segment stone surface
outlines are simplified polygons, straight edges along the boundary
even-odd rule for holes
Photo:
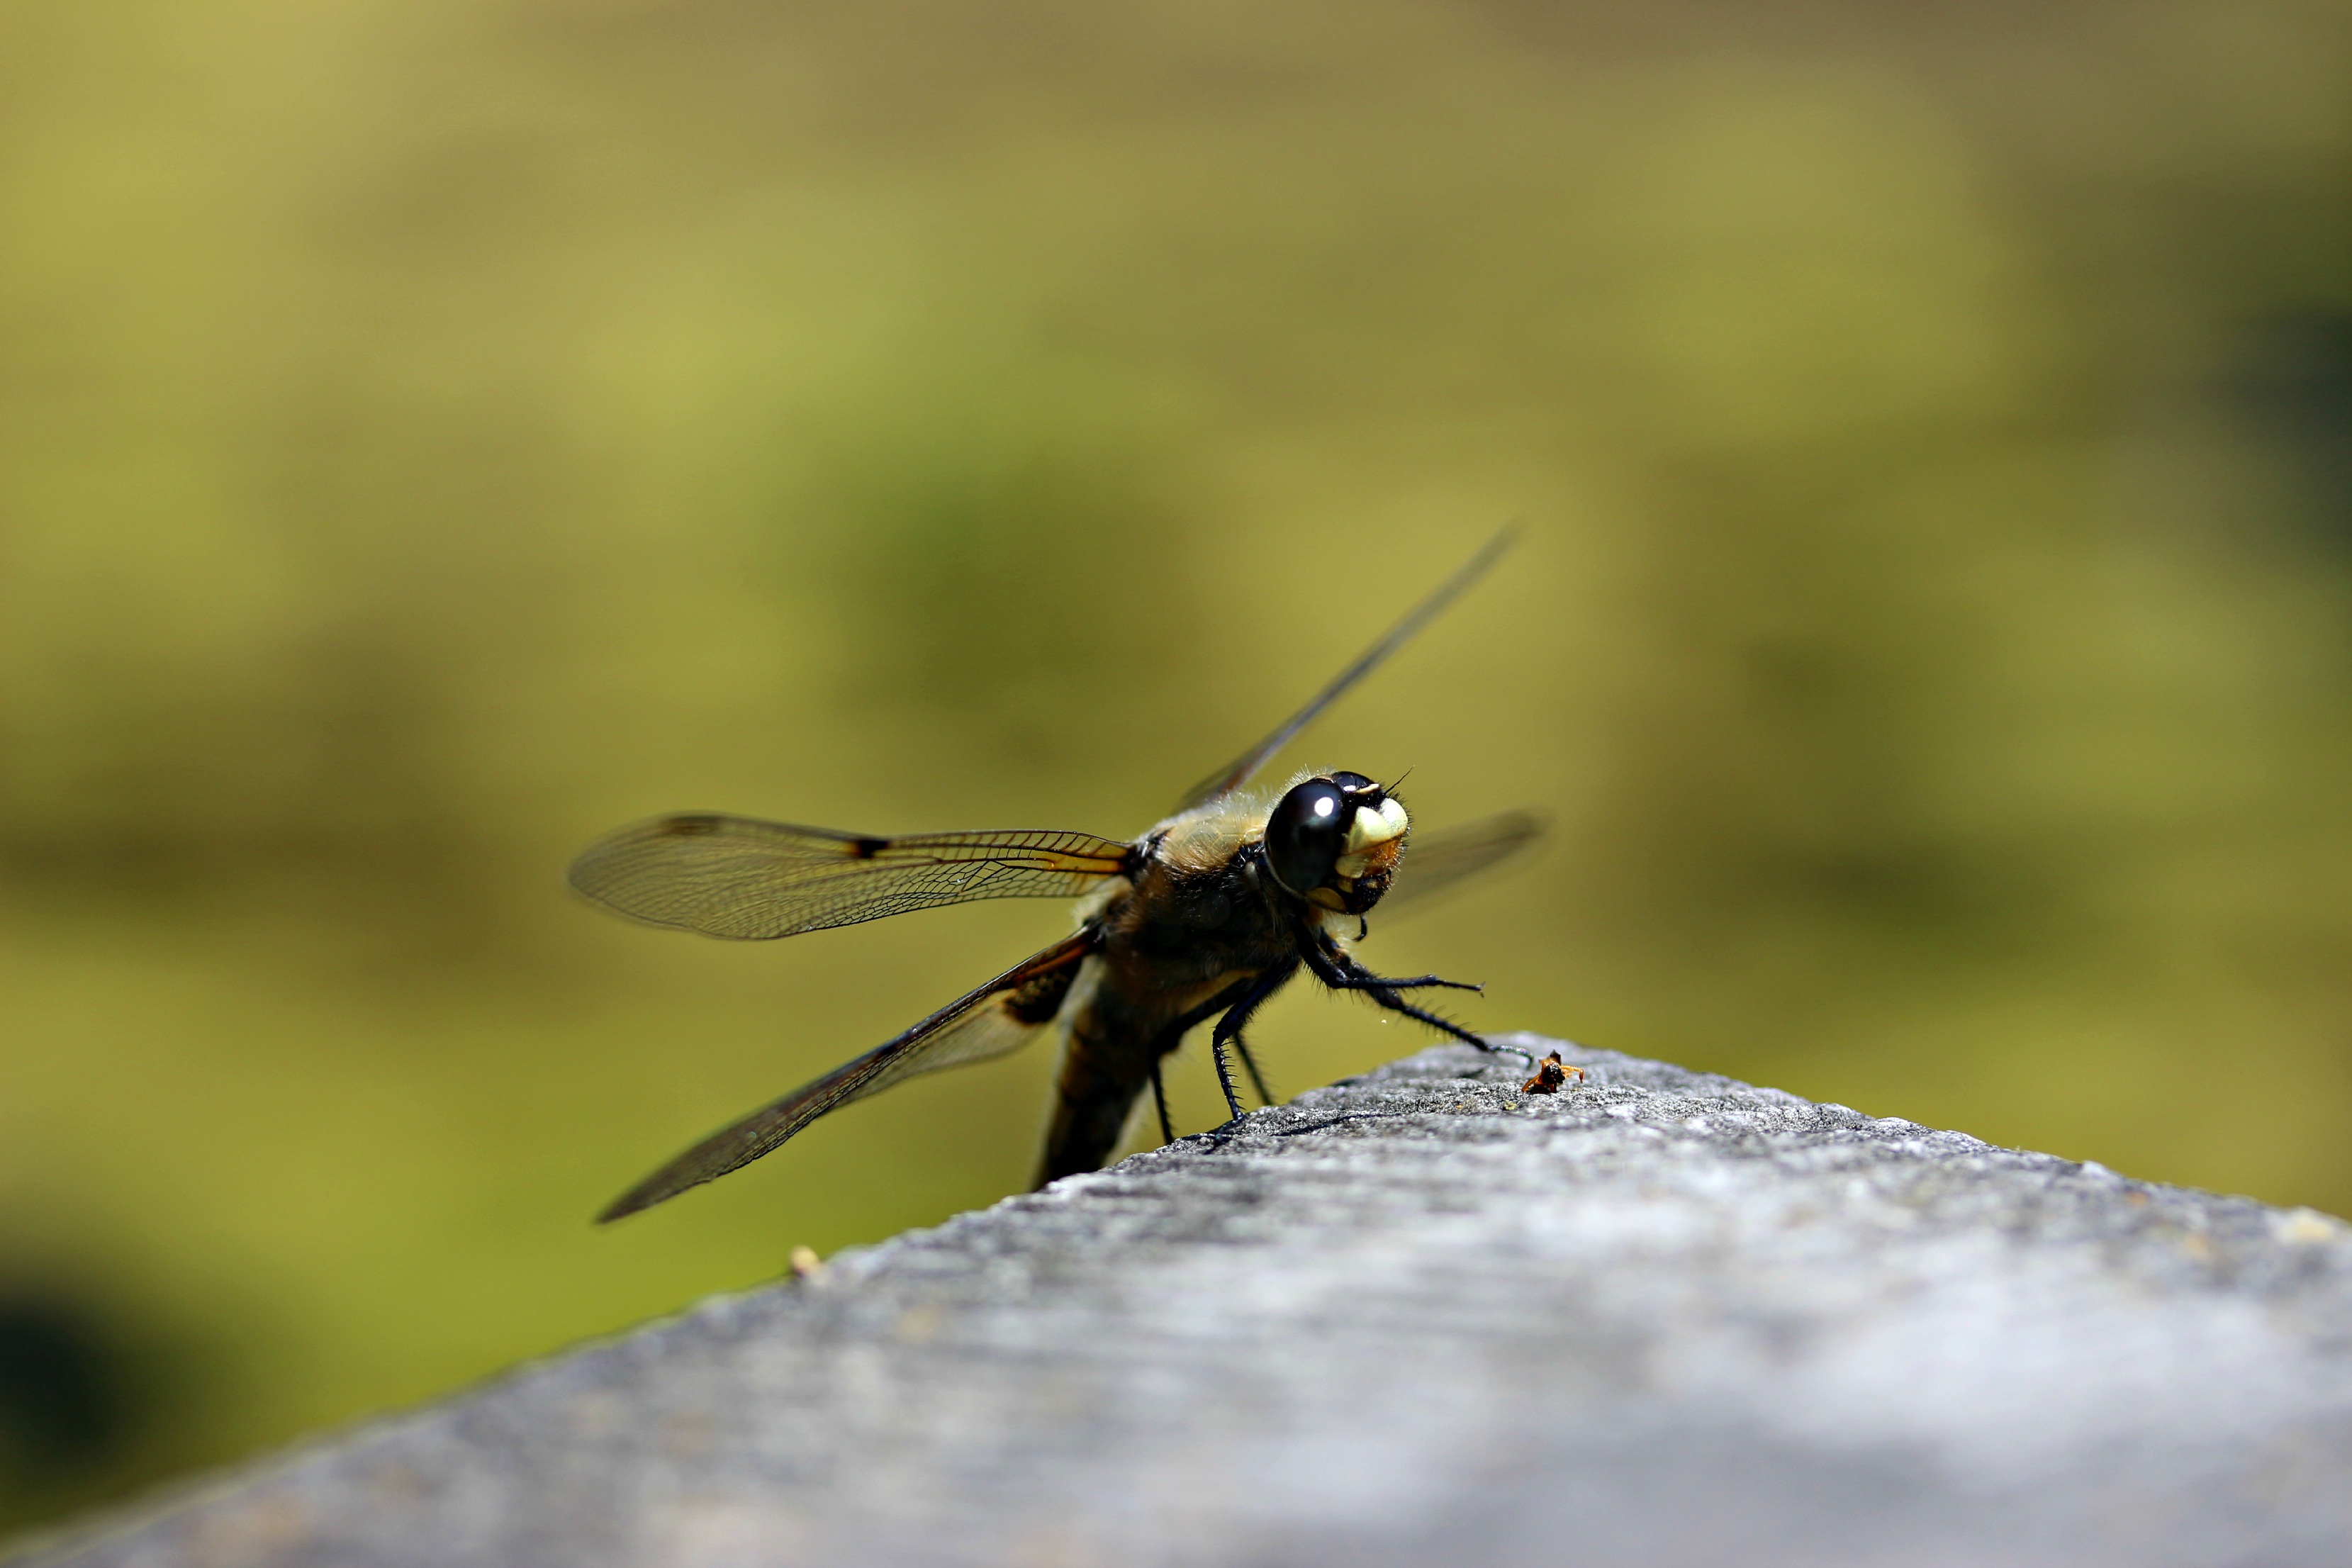
[[[2352,1233],[2327,1216],[2126,1180],[2106,1171],[1606,1053],[1565,1048],[1591,1076],[1556,1098],[1521,1095],[1522,1072],[1449,1046],[1173,1146],[836,1260],[815,1277],[722,1300],[431,1408],[332,1438],[50,1548],[40,1563],[115,1568],[297,1564],[568,1565],[1350,1563],[2175,1564],[2352,1563]]]

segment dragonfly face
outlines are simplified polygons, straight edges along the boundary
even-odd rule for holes
[[[1290,789],[1273,808],[1264,830],[1264,851],[1269,873],[1286,890],[1314,904],[1343,913],[1362,915],[1376,903],[1391,881],[1410,821],[1403,805],[1367,776],[1343,772],[1309,779]]]
[[[1348,948],[1375,907],[1436,891],[1526,848],[1543,830],[1535,813],[1508,812],[1418,841],[1402,802],[1367,775],[1341,771],[1301,776],[1270,805],[1239,792],[1282,746],[1476,579],[1510,543],[1507,533],[1496,540],[1256,747],[1193,788],[1178,812],[1133,842],[1057,829],[938,833],[888,837],[711,814],[676,815],[622,830],[593,845],[572,864],[569,880],[580,892],[638,921],[724,937],[762,941],[954,903],[1008,897],[1079,898],[1077,931],[924,1018],[891,1040],[704,1139],[615,1201],[599,1218],[617,1219],[740,1167],[777,1147],[818,1117],[916,1075],[1006,1054],[1054,1033],[1066,1047],[1040,1182],[1097,1167],[1117,1146],[1145,1087],[1152,1089],[1163,1135],[1171,1140],[1160,1066],[1193,1028],[1213,1019],[1212,1055],[1232,1115],[1242,1114],[1229,1052],[1270,1100],[1242,1033],[1254,1011],[1304,968],[1328,988],[1350,991],[1483,1049],[1498,1048],[1406,995],[1433,988],[1477,989],[1434,976],[1384,977],[1361,968]]]

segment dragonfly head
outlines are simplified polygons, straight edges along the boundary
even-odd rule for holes
[[[1265,828],[1264,846],[1267,868],[1286,891],[1325,909],[1360,915],[1376,904],[1391,879],[1409,825],[1406,808],[1372,780],[1357,773],[1339,772],[1307,779],[1291,788],[1274,807]]]

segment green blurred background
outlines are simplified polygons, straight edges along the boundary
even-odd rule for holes
[[[708,806],[877,831],[981,825],[1139,830],[1508,518],[1526,523],[1520,553],[1288,759],[1398,774],[1422,823],[1537,802],[1560,824],[1539,868],[1375,933],[1368,957],[1490,981],[1472,1013],[2182,1183],[2352,1209],[2352,7],[2340,0],[2097,4],[1000,3],[935,0],[7,0],[0,5],[0,1523],[24,1525],[777,1273],[796,1243],[831,1251],[991,1201],[1027,1176],[1051,1064],[1044,1056],[925,1081],[829,1121],[750,1173],[608,1232],[588,1214],[693,1135],[858,1050],[1066,928],[1061,907],[1000,903],[760,946],[632,929],[567,899],[560,868],[591,837],[656,810]],[[1257,1031],[1276,1085],[1301,1089],[1420,1047],[1422,1037],[1298,986]],[[1182,1124],[1216,1120],[1206,1066],[1179,1071]]]

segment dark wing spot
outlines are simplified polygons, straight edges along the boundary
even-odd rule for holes
[[[868,837],[861,837],[852,840],[849,845],[849,852],[855,859],[872,859],[887,847],[890,841],[887,838]]]
[[[664,836],[677,837],[693,837],[708,835],[717,830],[720,820],[713,816],[682,816],[670,818],[662,824],[660,831]]]

